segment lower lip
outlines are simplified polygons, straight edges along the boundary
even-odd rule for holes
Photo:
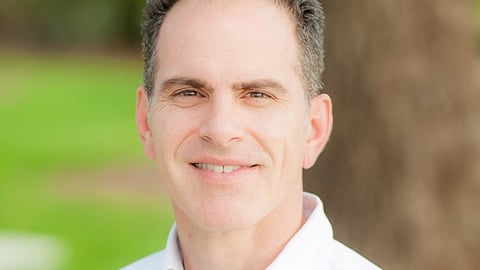
[[[199,177],[203,181],[212,184],[216,184],[225,185],[237,183],[248,179],[251,174],[258,170],[258,166],[248,167],[242,167],[238,169],[228,173],[220,173],[216,172],[206,169],[202,169],[198,168],[191,164],[191,167]]]

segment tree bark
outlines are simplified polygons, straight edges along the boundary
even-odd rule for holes
[[[325,202],[327,212],[334,226],[336,237],[387,269],[474,269],[479,264],[480,244],[480,183],[480,133],[478,121],[480,102],[478,87],[474,80],[475,51],[473,3],[466,0],[453,1],[440,0],[366,1],[346,0],[342,1],[324,1],[327,20],[326,55],[327,70],[325,74],[326,90],[333,98],[335,123],[331,141],[313,169],[306,172],[305,189],[319,194]]]

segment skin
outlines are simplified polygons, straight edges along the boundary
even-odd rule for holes
[[[267,1],[185,1],[176,4],[168,14],[161,28],[157,46],[159,61],[153,98],[150,107],[143,86],[137,90],[137,124],[146,155],[158,164],[160,177],[171,197],[186,269],[265,269],[306,220],[302,212],[302,170],[311,167],[327,142],[332,126],[331,99],[325,93],[315,97],[307,105],[299,71],[299,52],[293,22],[286,11]]]

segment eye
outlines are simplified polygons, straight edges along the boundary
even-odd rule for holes
[[[194,106],[200,104],[204,101],[207,96],[206,93],[199,89],[191,88],[183,88],[172,92],[169,98],[169,99],[172,103],[173,104],[185,108]]]
[[[204,95],[203,95],[196,90],[192,89],[184,89],[186,90],[181,90],[174,93],[173,96],[176,97],[204,97]]]
[[[258,92],[259,91],[255,92],[248,92],[246,95],[246,97],[258,99],[265,98],[273,98],[270,95],[263,92]]]
[[[263,107],[271,105],[273,102],[278,101],[276,97],[270,93],[263,90],[259,91],[260,90],[252,90],[248,91],[247,89],[241,96],[241,97],[245,103],[251,106],[258,107]]]

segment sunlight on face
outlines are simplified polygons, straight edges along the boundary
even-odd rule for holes
[[[301,79],[296,71],[299,65],[298,54],[294,25],[285,11],[267,1],[232,1],[227,4],[203,1],[182,1],[175,5],[168,14],[160,32],[157,49],[159,61],[154,94],[150,110],[152,156],[158,164],[162,179],[171,196],[177,217],[183,217],[208,230],[234,230],[252,226],[273,211],[289,208],[292,194],[302,194],[302,167],[306,142],[305,123],[307,113]]]

